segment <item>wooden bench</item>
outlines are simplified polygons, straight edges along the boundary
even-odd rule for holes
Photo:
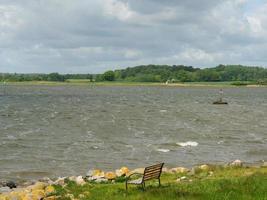
[[[160,163],[152,166],[146,167],[143,174],[139,173],[134,173],[127,177],[126,178],[126,190],[128,190],[128,184],[141,185],[142,185],[142,189],[145,190],[145,181],[147,181],[153,179],[158,179],[159,185],[160,187],[160,178],[162,170],[164,163]],[[142,175],[142,177],[138,179],[132,180],[129,179],[133,176],[135,175]]]

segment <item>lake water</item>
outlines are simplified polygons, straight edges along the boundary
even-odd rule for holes
[[[113,170],[122,166],[133,168],[141,167],[158,162],[165,162],[167,166],[190,166],[203,163],[223,163],[238,159],[251,163],[261,160],[267,160],[267,88],[230,88],[224,89],[224,94],[230,105],[212,105],[212,101],[218,98],[218,88],[149,87],[89,86],[8,86],[6,95],[0,90],[0,133],[0,180],[5,179],[35,179],[47,176],[52,177],[68,175],[83,175],[91,168],[98,168],[106,170]]]

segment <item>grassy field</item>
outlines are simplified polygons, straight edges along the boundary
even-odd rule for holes
[[[193,175],[185,174],[162,174],[162,186],[159,188],[157,182],[152,181],[147,183],[147,186],[145,191],[135,186],[130,187],[128,192],[126,192],[124,182],[118,183],[104,183],[100,184],[92,183],[88,183],[83,186],[78,186],[73,182],[69,181],[66,187],[56,186],[56,195],[62,200],[74,199],[103,200],[107,199],[112,200],[120,200],[124,199],[135,200],[149,200],[153,199],[158,200],[165,200],[186,199],[193,200],[197,199],[210,200],[208,199],[217,200],[230,200],[234,199],[253,200],[267,200],[267,168],[219,168],[214,167],[211,172],[209,171],[199,172]],[[187,177],[180,181],[176,181],[181,177]]]

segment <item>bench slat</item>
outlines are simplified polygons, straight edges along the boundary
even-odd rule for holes
[[[157,175],[161,174],[161,170],[158,171],[148,172],[143,175],[146,176],[150,176],[148,175],[159,174]]]
[[[162,168],[163,165],[162,164],[159,164],[151,166],[144,168],[148,170],[150,169],[157,168]]]
[[[150,170],[148,172],[148,170],[143,173],[145,174],[153,172],[160,172],[161,171],[161,167],[160,169],[156,169]]]
[[[159,178],[158,174],[157,176],[152,176],[146,177],[145,176],[143,180],[145,181],[153,179],[158,179]]]

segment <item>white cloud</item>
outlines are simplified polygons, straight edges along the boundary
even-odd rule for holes
[[[185,1],[161,0],[99,0],[95,1],[81,0],[74,1],[70,0],[61,1],[57,0],[27,0],[23,1],[17,0],[0,0],[0,71],[17,72],[83,72],[94,73],[116,68],[119,66],[123,67],[141,64],[184,64],[198,66],[214,66],[221,63],[234,63],[258,65],[267,65],[266,55],[267,47],[267,3],[254,7],[247,13],[247,6],[253,4],[248,0],[204,0],[200,1],[190,0]]]

